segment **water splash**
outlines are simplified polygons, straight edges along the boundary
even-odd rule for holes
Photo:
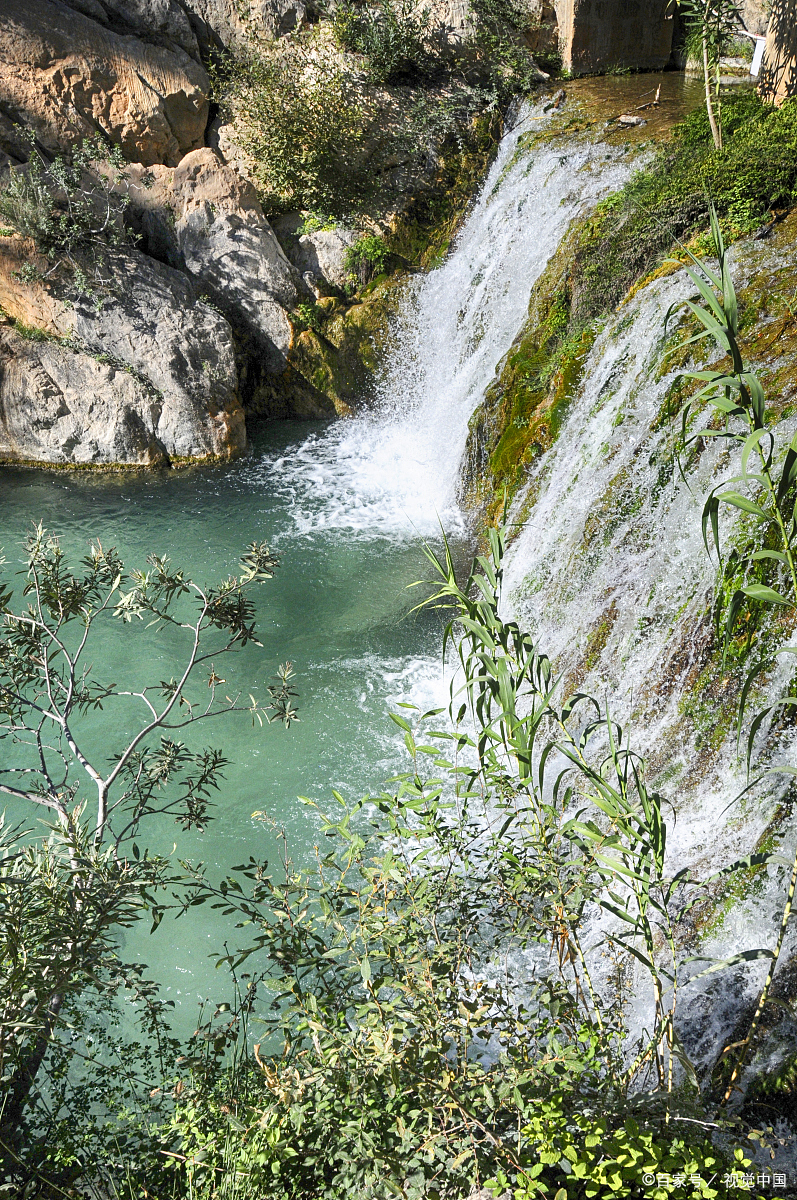
[[[393,332],[393,347],[377,385],[377,402],[371,411],[309,438],[285,455],[257,467],[290,502],[298,531],[347,530],[362,536],[435,536],[441,522],[449,531],[465,528],[455,494],[469,418],[526,316],[531,288],[556,249],[572,217],[621,185],[630,172],[627,150],[579,139],[539,150],[533,157],[518,151],[518,140],[531,123],[547,120],[539,110],[526,107],[514,129],[504,137],[497,158],[448,259],[436,270],[407,284]]]

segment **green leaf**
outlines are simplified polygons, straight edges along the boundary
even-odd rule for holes
[[[760,506],[739,493],[734,491],[717,493],[717,500],[739,509],[745,512],[757,515],[768,521],[771,519],[768,513],[763,510]]]
[[[792,606],[792,602],[770,587],[760,584],[750,584],[741,589],[744,594],[749,597],[756,600],[768,603],[774,603],[788,606]]]

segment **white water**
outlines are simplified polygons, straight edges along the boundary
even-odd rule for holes
[[[698,714],[683,711],[705,662],[707,601],[715,575],[702,542],[700,518],[704,494],[728,464],[719,446],[703,452],[687,483],[667,466],[673,431],[660,412],[672,375],[656,379],[663,348],[663,319],[670,304],[688,293],[688,280],[680,273],[650,285],[621,310],[597,339],[586,364],[580,390],[555,446],[541,459],[529,481],[540,485],[539,496],[507,562],[507,603],[563,671],[579,671],[579,683],[611,704],[613,714],[633,726],[634,743],[672,803],[670,869],[689,865],[703,877],[753,850],[772,817],[781,785],[733,805],[746,780],[730,736],[710,752],[695,745],[695,726],[712,738],[711,699]],[[350,536],[398,539],[464,528],[456,490],[470,416],[524,320],[530,291],[575,215],[624,183],[631,169],[623,151],[577,139],[529,156],[516,152],[519,134],[540,115],[527,110],[504,144],[445,265],[408,285],[374,411],[307,439],[298,450],[260,469],[290,502],[299,532],[347,531]],[[699,983],[685,996],[681,1011],[691,1017],[695,1062],[708,1062],[734,1018],[741,997],[754,991],[766,967],[760,966]],[[780,887],[770,883],[744,904],[736,903],[703,950],[716,958],[756,946],[776,918]],[[415,660],[398,689],[414,698],[440,694],[439,664]],[[647,1001],[638,994],[631,1015],[632,1029],[648,1020]],[[583,663],[603,622],[602,645]]]
[[[527,108],[503,142],[481,193],[443,266],[408,284],[373,411],[307,440],[298,451],[268,467],[273,483],[292,499],[298,531],[341,529],[365,536],[405,537],[414,532],[428,536],[464,525],[456,496],[460,460],[465,446],[468,420],[525,317],[532,286],[550,258],[574,215],[623,183],[630,171],[625,149],[579,142],[514,158],[519,136],[541,113]]]
[[[704,880],[735,859],[754,852],[787,786],[780,776],[738,800],[747,781],[732,729],[708,748],[721,718],[720,697],[699,695],[699,678],[709,659],[710,620],[706,615],[717,573],[702,541],[701,516],[706,493],[717,483],[737,473],[738,463],[720,443],[711,442],[684,478],[671,459],[677,417],[666,417],[663,405],[675,371],[658,378],[664,347],[664,317],[671,304],[695,292],[683,271],[649,285],[617,313],[597,339],[585,365],[581,386],[555,446],[538,463],[528,481],[539,488],[537,499],[507,558],[505,580],[507,607],[536,637],[571,683],[600,698],[631,732],[631,745],[647,759],[650,774],[669,801],[668,872],[688,866]],[[738,1016],[740,1003],[760,989],[767,964],[758,963],[688,985],[680,1000],[681,1021],[695,1065],[708,1065]],[[743,903],[737,899],[701,947],[701,953],[716,959],[774,943],[785,891],[781,874],[771,878]],[[632,1033],[651,1019],[642,969],[629,1014]],[[778,250],[744,246],[733,270],[738,280]],[[765,690],[781,695],[791,666],[782,660]],[[793,732],[767,751],[773,763],[789,758],[793,744]],[[733,528],[727,519],[720,529],[726,542]]]

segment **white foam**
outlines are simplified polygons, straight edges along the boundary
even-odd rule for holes
[[[483,188],[446,261],[438,269],[409,282],[393,330],[393,344],[378,382],[376,403],[369,413],[337,423],[321,435],[315,434],[277,459],[265,460],[255,468],[255,475],[289,500],[297,531],[346,530],[362,536],[435,536],[442,524],[448,531],[465,528],[455,494],[470,416],[524,320],[531,290],[575,214],[621,184],[631,170],[623,150],[576,141],[530,155],[518,150],[518,140],[534,113],[527,108],[524,119],[505,137]]]

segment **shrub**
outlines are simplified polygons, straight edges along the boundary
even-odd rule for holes
[[[480,63],[480,82],[487,95],[495,103],[505,104],[515,95],[529,93],[540,82],[539,70],[523,39],[523,32],[529,28],[530,15],[517,0],[470,0],[470,10],[474,26],[471,49],[476,50]]]
[[[306,209],[339,215],[361,201],[369,190],[362,172],[357,169],[367,118],[367,105],[332,45],[310,32],[286,36],[274,42],[251,43],[244,54],[229,61],[222,102],[251,161],[253,177],[270,211]]]
[[[332,25],[341,48],[364,55],[367,60],[368,73],[373,81],[379,83],[416,83],[433,72],[436,63],[429,46],[430,24],[429,8],[418,11],[412,0],[381,0],[375,5],[356,5],[349,0],[343,0],[335,9]]]
[[[363,288],[376,276],[388,270],[392,257],[391,251],[383,238],[377,235],[368,234],[363,236],[347,250],[345,258],[345,267],[354,283]]]
[[[12,169],[6,186],[0,193],[0,215],[19,233],[32,240],[37,251],[55,266],[66,266],[71,270],[80,286],[90,290],[103,282],[104,259],[109,247],[121,245],[128,240],[123,218],[130,199],[115,188],[123,162],[119,148],[110,148],[97,137],[83,142],[68,155],[58,155],[49,166],[34,149],[26,166]]]

